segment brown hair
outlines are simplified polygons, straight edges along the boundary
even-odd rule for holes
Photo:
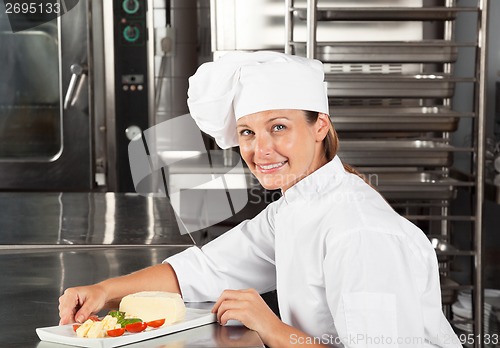
[[[327,162],[331,161],[337,153],[340,146],[338,137],[334,127],[330,121],[330,127],[328,132],[326,136],[323,141],[324,154]],[[309,124],[313,124],[318,120],[319,113],[314,111],[304,111],[305,113],[306,119]],[[365,180],[364,176],[355,169],[349,165],[345,163],[342,164],[347,172],[355,174]]]

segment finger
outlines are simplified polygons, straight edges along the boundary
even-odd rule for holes
[[[221,304],[218,309],[217,314],[217,319],[219,323],[221,320],[221,318],[224,314],[225,313],[230,310],[240,310],[244,308],[246,304],[246,303],[243,302],[238,300],[226,300],[221,303]]]
[[[235,308],[231,308],[231,309],[226,310],[221,317],[219,321],[220,325],[225,326],[229,320],[237,320],[244,324],[246,326],[245,314],[245,310]]]
[[[69,295],[73,297],[72,303],[67,304],[67,310],[72,312],[74,322],[83,323],[87,319],[90,314],[85,314],[87,313],[90,302],[86,300],[86,297],[77,291]]]
[[[93,302],[94,301],[86,300],[80,300],[80,303],[82,303],[81,307],[77,310],[74,316],[75,317],[75,321],[79,323],[83,323],[85,321],[93,314],[95,310],[95,306]]]
[[[64,309],[60,308],[59,314],[60,318],[59,325],[63,325],[76,322],[75,321],[74,316],[74,314],[76,311],[75,309],[73,310]]]
[[[75,322],[74,315],[70,314],[60,314],[60,318],[59,325],[64,325],[68,324],[73,323]]]
[[[217,300],[212,309],[212,313],[216,313],[221,303],[227,300],[232,300],[240,298],[243,292],[242,290],[224,290]]]
[[[59,299],[59,307],[60,325],[66,324],[74,322],[74,315],[77,310],[78,305],[79,306],[77,293],[71,289],[67,289],[64,293]]]
[[[255,295],[259,295],[258,294],[254,289],[248,289],[244,290],[225,290],[223,291],[214,305],[214,307],[218,306],[221,302],[225,300],[236,299],[249,299]]]

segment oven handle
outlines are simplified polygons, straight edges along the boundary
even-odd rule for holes
[[[74,106],[77,101],[85,81],[88,70],[87,66],[82,66],[78,64],[73,64],[70,68],[72,75],[65,97],[63,107],[66,111],[70,106]]]

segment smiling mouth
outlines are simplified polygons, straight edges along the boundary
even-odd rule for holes
[[[282,161],[282,162],[266,165],[257,165],[258,168],[265,171],[274,169],[282,167],[288,161]]]

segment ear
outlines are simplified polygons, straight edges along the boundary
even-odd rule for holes
[[[319,113],[316,122],[316,141],[321,142],[322,142],[328,133],[331,125],[331,121],[330,120],[329,115],[323,113]]]

